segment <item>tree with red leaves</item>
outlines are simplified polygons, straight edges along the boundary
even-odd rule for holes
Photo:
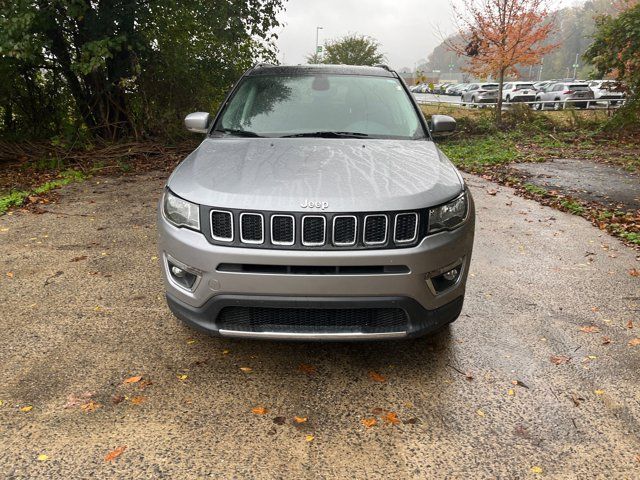
[[[492,76],[497,79],[499,84],[498,101],[496,109],[496,123],[501,124],[502,90],[505,76],[511,73],[518,74],[516,66],[526,66],[538,64],[542,56],[556,48],[556,45],[545,42],[554,28],[546,0],[460,0],[459,4],[453,8],[459,21],[459,36],[462,40],[458,43],[450,43],[449,47],[455,52],[470,59],[469,72],[481,77]]]

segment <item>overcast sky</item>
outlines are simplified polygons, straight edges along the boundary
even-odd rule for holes
[[[305,57],[315,49],[316,26],[322,26],[320,33],[320,45],[327,39],[337,38],[350,33],[358,33],[372,36],[380,42],[388,62],[393,68],[400,69],[404,67],[412,68],[419,59],[426,59],[431,52],[442,40],[442,35],[447,35],[455,32],[451,0],[287,0],[285,5],[286,10],[279,15],[284,26],[280,28],[278,44],[280,61],[289,64],[306,63]],[[563,3],[569,3],[576,0],[552,0],[554,6]]]

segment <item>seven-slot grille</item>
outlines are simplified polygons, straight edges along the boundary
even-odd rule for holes
[[[252,212],[201,207],[205,209],[203,217],[209,220],[209,226],[205,225],[209,242],[241,247],[284,249],[322,249],[331,250],[381,248],[396,248],[413,246],[425,235],[428,219],[426,210],[411,212],[357,213],[349,214],[287,212]]]

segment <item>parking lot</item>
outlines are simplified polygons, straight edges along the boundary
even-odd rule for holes
[[[465,309],[450,331],[430,338],[394,343],[334,344],[279,343],[212,338],[193,331],[176,321],[165,306],[155,244],[156,203],[166,177],[162,172],[119,178],[95,178],[62,189],[57,204],[42,207],[42,214],[19,212],[0,218],[0,253],[4,270],[0,275],[0,348],[2,352],[0,398],[1,478],[88,478],[129,478],[368,478],[637,478],[640,474],[640,320],[640,292],[636,253],[579,218],[513,195],[511,190],[472,176],[467,177],[478,207],[477,232]]]

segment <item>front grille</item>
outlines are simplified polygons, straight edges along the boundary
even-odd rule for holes
[[[241,242],[248,243],[261,244],[264,240],[263,218],[261,214],[249,213],[242,213],[240,217],[241,229]]]
[[[323,216],[303,216],[302,231],[302,244],[306,246],[320,246],[325,243],[326,233],[326,218]]]
[[[212,210],[211,213],[211,228],[212,236],[215,240],[228,242],[233,240],[233,221],[232,214],[226,211]]]
[[[333,223],[333,241],[334,245],[345,246],[355,245],[357,238],[357,220],[355,216],[335,216]]]
[[[274,245],[293,245],[295,240],[295,221],[293,216],[289,215],[273,215],[271,218],[271,240]]]
[[[387,233],[387,215],[370,215],[365,218],[364,231],[364,243],[370,245],[377,245],[386,243]]]
[[[202,207],[202,230],[210,243],[238,247],[281,249],[301,249],[338,250],[396,248],[404,248],[416,245],[427,233],[428,209],[406,212],[354,213],[322,213],[306,214],[299,212],[250,212],[239,210],[222,210],[212,207]]]
[[[395,220],[394,237],[394,242],[401,242],[401,243],[414,241],[417,234],[418,215],[414,213],[406,213],[397,215]]]
[[[399,308],[370,308],[336,309],[271,308],[234,306],[222,308],[217,319],[217,325],[220,329],[249,332],[323,333],[378,333],[406,331],[408,318],[406,312]]]

